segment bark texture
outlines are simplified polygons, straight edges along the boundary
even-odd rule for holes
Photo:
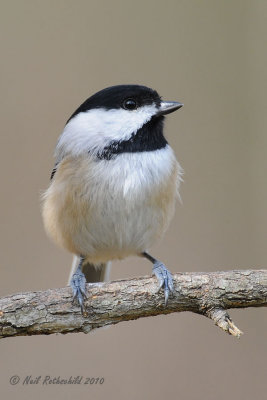
[[[164,306],[164,295],[162,290],[158,291],[156,277],[143,277],[106,283],[96,283],[87,285],[86,315],[81,315],[80,307],[72,303],[72,293],[69,287],[44,291],[15,294],[0,299],[0,338],[27,335],[80,332],[87,333],[97,328],[139,318],[184,311],[189,311],[201,314],[211,319],[223,330],[234,336],[239,337],[242,333],[233,323],[226,310],[233,308],[258,307],[267,306],[267,270],[234,270],[234,271],[203,273],[180,273],[174,274],[174,293],[170,297],[167,307]]]

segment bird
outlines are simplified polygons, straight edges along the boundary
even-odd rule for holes
[[[58,140],[55,150],[55,162],[48,189],[44,193],[43,198],[42,213],[45,230],[56,244],[72,253],[74,257],[73,266],[69,282],[73,295],[73,300],[80,307],[82,314],[86,313],[85,309],[86,293],[86,283],[106,280],[111,262],[131,256],[146,257],[153,265],[151,273],[157,277],[159,290],[163,290],[165,306],[174,288],[172,274],[163,263],[148,253],[149,248],[163,236],[173,216],[183,171],[175,155],[164,134],[164,124],[165,116],[181,108],[183,104],[176,101],[163,101],[157,91],[145,86],[134,84],[125,84],[108,87],[97,92],[83,102],[69,118]]]

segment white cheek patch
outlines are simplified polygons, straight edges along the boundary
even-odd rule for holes
[[[121,141],[130,139],[131,135],[139,129],[156,114],[157,110],[156,105],[148,105],[132,111],[121,109],[106,110],[102,108],[91,110],[78,114],[69,121],[65,127],[62,134],[59,139],[55,153],[56,158],[59,162],[63,158],[65,154],[71,154],[75,156],[88,152],[97,152],[107,146],[113,141]]]

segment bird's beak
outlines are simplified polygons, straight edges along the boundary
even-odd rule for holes
[[[183,104],[178,102],[166,102],[162,101],[158,110],[156,114],[156,116],[159,116],[168,114],[173,112],[177,110],[183,106]]]

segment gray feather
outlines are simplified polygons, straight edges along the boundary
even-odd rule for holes
[[[87,263],[82,266],[82,272],[84,273],[86,280],[86,282],[90,283],[97,282],[102,282],[108,279],[106,276],[108,273],[108,263],[101,264],[97,266],[94,265],[89,263]]]

